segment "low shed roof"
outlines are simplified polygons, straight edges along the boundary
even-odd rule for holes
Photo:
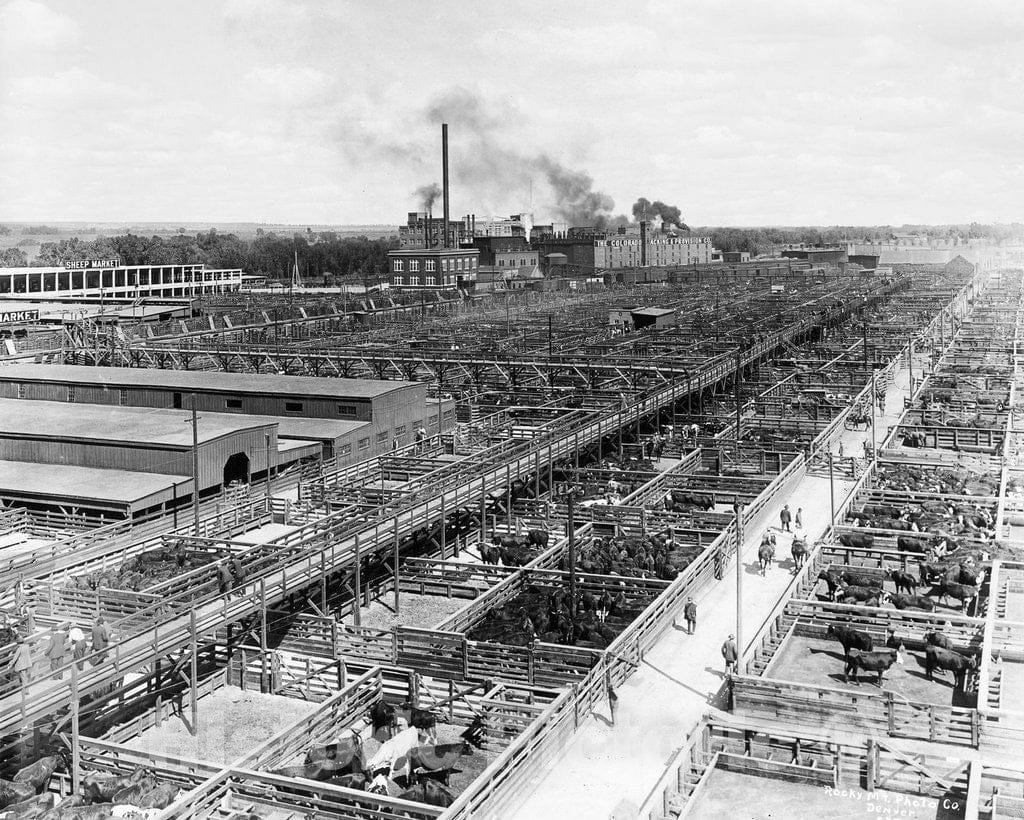
[[[410,381],[330,378],[267,374],[252,374],[205,371],[186,371],[159,369],[95,367],[75,365],[25,364],[0,369],[0,381],[37,381],[74,384],[105,385],[112,387],[148,387],[169,389],[184,392],[240,393],[306,396],[316,396],[341,400],[374,398],[418,384]]]
[[[107,506],[144,509],[175,497],[181,498],[192,493],[192,480],[188,477],[65,465],[43,464],[15,461],[0,461],[0,497],[29,500],[35,499],[84,504],[90,502]]]
[[[54,440],[111,441],[177,447],[192,447],[191,417],[189,411],[84,404],[15,399],[0,399],[0,436],[30,437]],[[199,444],[236,432],[257,428],[274,429],[276,422],[266,417],[251,417],[233,418],[230,414],[200,413],[197,427]]]

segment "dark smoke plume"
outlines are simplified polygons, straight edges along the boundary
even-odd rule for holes
[[[682,230],[690,230],[683,222],[681,211],[678,207],[668,205],[658,200],[652,202],[641,196],[632,207],[633,218],[637,220],[645,219],[652,220],[659,219],[666,230],[674,226]]]
[[[425,111],[426,118],[434,124],[448,122],[455,138],[469,143],[469,151],[460,152],[457,162],[452,164],[455,180],[480,200],[506,201],[510,191],[521,190],[525,180],[540,178],[546,182],[552,193],[551,213],[557,220],[580,226],[590,225],[604,229],[629,222],[626,216],[613,216],[614,200],[605,193],[594,190],[592,177],[585,171],[568,168],[546,154],[531,154],[500,144],[496,137],[504,123],[514,116],[514,111],[493,111],[481,97],[464,88],[454,88],[435,99]]]
[[[433,205],[442,194],[442,188],[436,183],[429,183],[418,188],[413,192],[413,196],[417,198],[421,205],[423,210],[429,212]]]

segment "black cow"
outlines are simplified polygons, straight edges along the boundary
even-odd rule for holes
[[[832,624],[827,628],[826,637],[834,638],[840,642],[844,650],[844,656],[848,656],[852,648],[869,652],[873,649],[873,643],[869,634],[841,624]]]
[[[962,611],[966,613],[969,603],[976,598],[978,594],[978,588],[973,585],[967,585],[956,583],[943,579],[939,585],[939,591],[944,603],[948,602],[948,598],[952,597],[960,601]]]
[[[19,803],[29,799],[35,795],[35,789],[31,784],[23,782],[16,782],[5,780],[0,780],[0,808],[8,806],[12,804]]]
[[[428,745],[415,747],[409,751],[409,766],[413,778],[417,779],[420,774],[424,777],[439,780],[448,786],[451,771],[458,763],[460,756],[473,753],[470,745],[465,739],[454,743]]]
[[[883,601],[887,601],[892,604],[898,610],[913,609],[930,612],[934,610],[934,605],[931,600],[923,596],[913,595],[909,595],[901,593],[893,593],[884,595]]]
[[[856,603],[871,606],[877,606],[881,590],[874,587],[870,587],[855,585],[843,585],[841,589],[839,597],[842,602],[847,604]]]
[[[858,548],[869,548],[873,545],[874,537],[871,533],[850,533],[844,532],[839,535],[839,540],[843,545]]]
[[[148,777],[155,779],[155,773],[151,770],[139,766],[126,776],[117,776],[101,773],[90,773],[83,778],[82,793],[87,803],[107,803],[111,802],[115,793]]]
[[[911,595],[915,594],[918,584],[918,580],[912,575],[908,573],[895,570],[891,570],[890,576],[895,586],[897,592],[905,592]]]
[[[405,701],[398,707],[398,711],[401,716],[405,718],[408,726],[432,733],[435,731],[437,719],[435,714],[429,710],[425,710],[412,706],[411,701]]]
[[[17,783],[29,783],[38,794],[44,791],[51,777],[63,760],[62,756],[53,755],[44,757],[21,769],[13,777],[13,781]]]
[[[954,651],[937,646],[929,646],[925,647],[925,668],[928,679],[933,679],[933,671],[936,669],[953,672],[955,688],[963,690],[965,686],[967,671],[977,671],[978,663],[976,657],[967,657]]]
[[[924,640],[927,645],[936,646],[944,649],[951,650],[952,648],[952,644],[949,638],[939,631],[929,631],[924,634]]]
[[[844,672],[844,679],[848,682],[851,674],[855,683],[859,683],[857,676],[859,672],[878,672],[877,686],[881,687],[885,670],[889,669],[896,660],[898,655],[898,649],[896,652],[890,651],[867,652],[857,649],[851,649],[847,657]]]
[[[451,806],[455,799],[453,793],[434,780],[426,779],[399,794],[399,799],[408,800],[444,808]]]
[[[818,575],[818,580],[825,580],[829,594],[829,598],[834,601],[836,599],[839,588],[839,577],[831,571],[822,569]]]
[[[547,530],[534,529],[529,531],[528,534],[529,543],[543,550],[548,546],[550,536]]]
[[[883,580],[872,575],[857,573],[849,570],[845,570],[840,573],[840,580],[851,586],[865,587],[881,589],[883,586]]]
[[[397,727],[396,722],[396,715],[394,706],[381,700],[374,703],[369,710],[369,716],[374,738],[381,736],[377,733],[385,734],[389,738],[393,735]]]
[[[925,540],[908,536],[897,536],[897,545],[899,549],[908,552],[918,554],[924,554],[927,550],[927,543]]]
[[[360,736],[354,732],[352,738],[346,738],[322,747],[318,747],[308,750],[304,761],[307,766],[319,766],[325,771],[322,775],[312,779],[322,780],[341,775],[362,772],[364,768],[363,751],[362,742]]]

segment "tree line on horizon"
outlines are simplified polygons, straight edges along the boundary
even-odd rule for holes
[[[329,233],[313,235],[312,240],[303,235],[285,236],[260,232],[253,239],[243,239],[234,234],[211,230],[191,235],[178,235],[166,237],[129,234],[85,240],[75,237],[42,244],[31,264],[41,266],[58,266],[74,261],[115,258],[125,265],[203,264],[211,268],[240,268],[248,273],[264,275],[271,279],[289,279],[297,255],[301,276],[312,281],[329,280],[336,278],[380,276],[387,271],[387,253],[398,245],[397,237],[372,239],[365,236],[341,237]],[[29,265],[27,254],[19,247],[0,251],[0,267],[21,267]]]
[[[398,246],[397,236],[371,239],[365,236],[341,236],[331,232],[284,235],[258,230],[255,237],[248,239],[211,229],[202,233],[147,237],[134,233],[85,240],[78,236],[42,244],[31,265],[60,266],[68,262],[90,259],[118,258],[127,265],[203,263],[210,268],[234,268],[280,280],[289,280],[296,255],[304,280],[330,282],[336,279],[378,277],[387,273],[387,252]],[[1024,239],[1023,224],[972,224],[935,226],[917,225],[862,227],[773,227],[755,228],[721,227],[695,229],[694,233],[711,236],[713,247],[723,251],[747,251],[753,256],[769,253],[782,244],[826,245],[846,242],[883,243],[894,238],[896,232],[924,234],[930,238],[967,241],[985,239],[995,242]],[[27,253],[19,247],[0,249],[0,267],[25,267],[31,263]],[[0,235],[10,235],[11,228],[0,225]]]

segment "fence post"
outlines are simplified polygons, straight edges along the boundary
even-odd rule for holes
[[[894,734],[895,730],[894,701],[894,696],[892,691],[888,690],[886,692],[886,709],[888,725],[888,733],[890,736]]]
[[[579,725],[579,707],[578,684],[574,682],[572,685],[573,713],[574,717],[574,728],[578,729]]]

